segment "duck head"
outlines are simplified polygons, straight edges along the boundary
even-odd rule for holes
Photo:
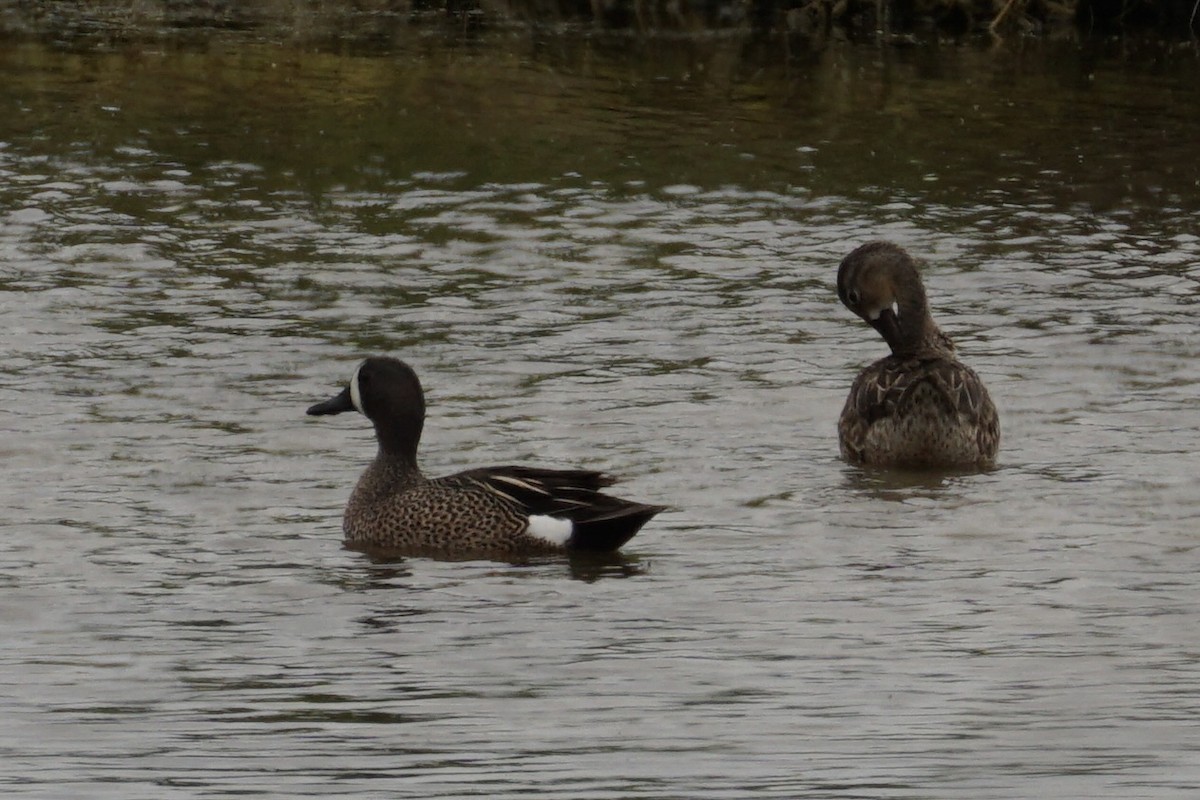
[[[361,413],[373,422],[381,449],[386,452],[415,458],[416,447],[419,442],[425,417],[425,406],[422,386],[413,369],[399,359],[383,356],[372,356],[360,363],[346,387],[341,392],[329,399],[308,408],[307,415],[334,415],[353,410]]]
[[[838,296],[845,306],[877,330],[898,356],[915,350],[930,337],[936,338],[939,334],[929,314],[926,295],[916,264],[904,249],[889,242],[872,242],[859,247],[844,258],[839,267],[837,282]]]

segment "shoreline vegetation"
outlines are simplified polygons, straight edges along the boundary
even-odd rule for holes
[[[996,39],[1064,35],[1093,36],[1149,35],[1169,40],[1193,40],[1200,35],[1200,0],[343,0],[339,3],[320,0],[0,0],[0,35],[11,37],[31,36],[59,42],[135,40],[176,36],[184,39],[215,31],[239,32],[296,42],[343,41],[384,44],[394,39],[397,29],[420,24],[449,23],[461,27],[575,25],[610,31],[699,33],[705,31],[740,30],[812,39],[835,35],[857,40],[925,41],[950,37],[989,36]]]

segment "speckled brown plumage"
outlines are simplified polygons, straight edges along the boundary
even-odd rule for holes
[[[915,264],[903,248],[882,241],[861,246],[843,260],[838,273],[838,295],[844,304],[874,327],[888,343],[893,353],[865,368],[854,381],[839,420],[839,440],[842,457],[854,464],[909,468],[987,468],[994,464],[1000,437],[997,411],[977,373],[957,360],[952,342],[935,324],[929,312],[924,288]]]
[[[434,479],[424,477],[417,465],[416,453],[424,421],[424,396],[418,378],[409,366],[394,358],[372,357],[361,363],[348,386],[337,397],[308,409],[308,414],[319,415],[358,409],[374,422],[379,448],[375,460],[368,466],[351,495],[345,511],[343,528],[347,545],[362,549],[417,555],[506,557],[576,550],[617,550],[663,507],[622,500],[599,491],[614,482],[613,477],[591,470],[556,470],[509,466],[476,469]],[[572,521],[570,538],[561,543],[530,533],[530,516]]]

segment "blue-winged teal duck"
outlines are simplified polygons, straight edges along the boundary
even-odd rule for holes
[[[416,555],[464,557],[475,555],[518,556],[574,550],[615,551],[635,535],[644,524],[663,509],[659,506],[632,502],[601,493],[600,489],[613,483],[615,479],[598,471],[542,469],[514,466],[475,469],[433,479],[424,476],[417,465],[417,451],[425,417],[424,394],[417,375],[406,363],[391,357],[369,357],[359,365],[346,388],[333,398],[308,408],[308,415],[329,415],[357,409],[374,424],[379,452],[356,484],[345,511],[342,529],[349,547]]]
[[[872,242],[855,249],[840,264],[837,283],[838,296],[847,307],[878,331],[891,348],[892,354],[866,367],[853,382],[839,421],[839,440],[842,457],[852,464],[913,468],[986,468],[993,465],[1000,441],[997,411],[977,373],[957,360],[953,344],[932,320],[917,265],[905,250],[888,242]]]

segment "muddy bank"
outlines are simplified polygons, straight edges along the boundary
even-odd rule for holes
[[[244,32],[263,38],[302,43],[346,42],[387,46],[415,25],[448,25],[466,28],[488,25],[578,24],[605,29],[685,32],[737,29],[799,37],[845,36],[857,39],[897,36],[919,40],[955,36],[987,35],[1003,38],[1070,34],[1085,36],[1148,32],[1167,39],[1185,39],[1200,32],[1195,0],[367,0],[335,3],[293,0],[0,0],[0,35],[35,36],[70,43],[93,39],[116,40],[204,37],[215,31]]]

